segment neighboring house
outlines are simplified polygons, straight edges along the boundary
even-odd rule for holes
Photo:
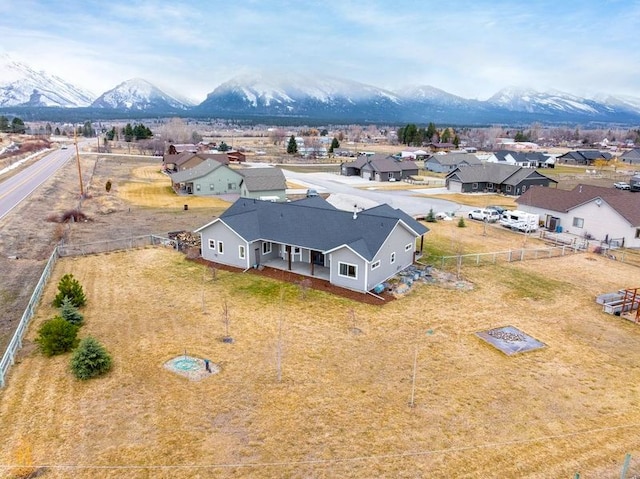
[[[186,151],[175,155],[165,155],[163,158],[163,169],[169,172],[175,172],[187,170],[195,167],[204,161],[210,159],[226,165],[229,165],[229,156],[225,153],[195,153]]]
[[[341,163],[341,174],[347,176],[359,176],[365,179],[383,182],[390,181],[400,181],[414,175],[417,175],[419,171],[417,164],[413,161],[400,159],[395,157],[381,154],[370,155],[361,155],[352,162]]]
[[[420,148],[410,147],[405,149],[400,152],[400,157],[403,159],[412,159],[414,160],[419,159],[423,159],[430,156],[429,152]]]
[[[198,145],[192,144],[170,144],[168,148],[167,154],[172,155],[179,154],[183,152],[188,152],[195,153],[199,150]]]
[[[168,176],[171,178],[173,190],[180,194],[193,194],[199,196],[205,196],[225,194],[240,194],[241,182],[243,178],[238,171],[230,168],[222,163],[212,159],[206,159],[193,168],[173,173]]]
[[[425,169],[431,171],[441,173],[448,173],[459,167],[482,165],[482,161],[473,154],[465,153],[449,153],[442,155],[435,155],[424,161],[424,165]]]
[[[611,160],[612,156],[610,153],[597,150],[577,150],[571,151],[557,157],[559,163],[590,166],[594,164],[597,160],[607,161]]]
[[[286,179],[281,169],[270,167],[256,167],[254,168],[240,168],[233,170],[242,176],[240,183],[240,196],[246,198],[255,198],[273,201],[286,201]]]
[[[550,167],[554,167],[555,160],[540,152],[520,152],[505,150],[500,150],[491,154],[486,161],[492,163],[515,165],[525,168]]]
[[[452,143],[428,143],[430,144],[426,145],[429,150],[433,153],[440,152],[446,152],[457,149],[456,145]]]
[[[640,194],[611,188],[583,185],[578,185],[572,190],[536,187],[529,189],[517,199],[518,209],[539,215],[546,228],[552,231],[560,231],[598,240],[604,242],[635,248],[640,247]]]
[[[457,168],[447,175],[445,180],[446,188],[453,192],[470,193],[485,192],[500,193],[513,196],[520,195],[533,185],[539,185],[547,187],[552,183],[557,184],[556,181],[530,168],[525,168],[515,165],[504,165],[493,163],[485,163],[480,166],[469,166]]]
[[[640,165],[640,149],[636,148],[631,150],[627,151],[620,156],[618,161],[628,165]]]
[[[337,209],[320,197],[313,197],[293,202],[279,203],[240,198],[218,218],[196,230],[201,235],[202,257],[206,260],[231,266],[244,270],[262,265],[277,267],[305,275],[327,279],[331,284],[355,291],[367,292],[413,263],[416,252],[416,239],[421,237],[421,248],[424,234],[430,230],[405,213],[386,204],[353,213]]]

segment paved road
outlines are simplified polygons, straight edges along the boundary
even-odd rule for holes
[[[53,151],[40,160],[4,181],[0,177],[0,220],[5,216],[14,208],[75,155],[75,148]]]
[[[308,173],[292,172],[283,167],[285,177],[293,182],[303,185],[308,188],[315,188],[321,193],[329,193],[362,198],[367,201],[377,204],[386,203],[395,208],[400,209],[411,215],[426,215],[432,207],[435,212],[454,212],[459,216],[473,208],[447,200],[445,195],[441,198],[422,198],[415,195],[422,194],[432,194],[441,189],[391,190],[375,190],[380,183],[367,181],[357,177],[346,177],[329,173]]]

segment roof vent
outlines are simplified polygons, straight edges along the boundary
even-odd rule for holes
[[[356,220],[357,218],[357,209],[354,209],[353,215],[353,219]]]

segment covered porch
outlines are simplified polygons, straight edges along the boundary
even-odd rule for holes
[[[304,276],[308,276],[327,281],[330,281],[330,268],[328,267],[310,263],[298,261],[291,261],[291,265],[289,268],[289,261],[278,257],[261,263],[264,266],[280,270],[287,271]]]

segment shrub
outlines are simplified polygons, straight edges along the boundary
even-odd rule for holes
[[[68,297],[73,305],[78,308],[84,306],[86,303],[86,297],[82,287],[79,282],[75,279],[71,273],[67,273],[61,278],[58,284],[58,293],[54,299],[53,304],[56,307],[60,308],[65,297]]]
[[[83,315],[79,312],[78,308],[76,308],[69,297],[65,296],[62,301],[60,309],[60,316],[69,322],[78,326],[82,325],[84,319]]]
[[[95,339],[91,337],[87,337],[81,341],[78,347],[74,352],[71,359],[71,368],[73,373],[78,379],[85,380],[101,375],[109,371],[112,365],[112,359],[104,347]]]
[[[426,222],[436,222],[436,219],[435,214],[433,210],[433,208],[430,208],[429,212],[425,218]]]
[[[457,225],[458,227],[462,228],[466,227],[466,224],[463,217],[461,217],[458,222]]]
[[[74,222],[78,222],[85,221],[89,218],[81,211],[77,209],[72,210],[68,210],[64,212],[61,216],[59,221],[63,223]]]
[[[112,187],[112,183],[111,180],[108,180],[105,185],[105,189],[108,194],[110,192]]]
[[[77,335],[79,327],[58,316],[54,317],[54,318],[44,322],[38,331],[38,336],[35,341],[38,343],[41,350],[46,356],[51,356],[64,353],[73,349],[78,343]]]

